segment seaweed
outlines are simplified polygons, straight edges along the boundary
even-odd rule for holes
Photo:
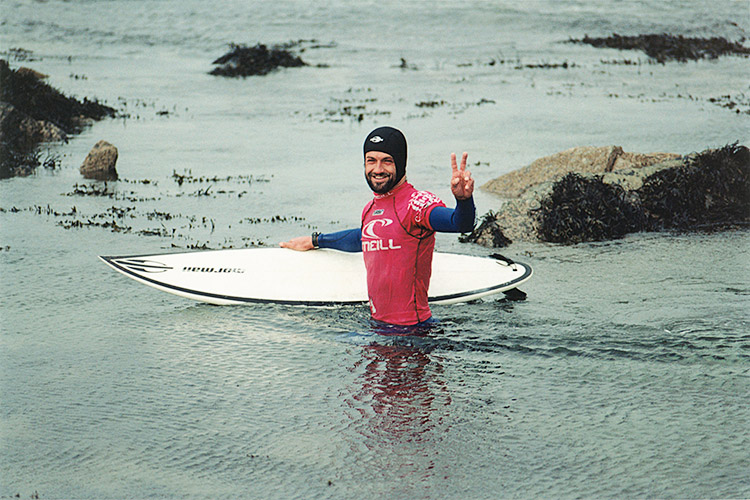
[[[674,61],[685,62],[689,60],[714,59],[724,55],[750,55],[750,49],[737,42],[733,42],[721,37],[704,38],[700,37],[685,37],[681,35],[659,34],[644,34],[633,36],[623,36],[615,33],[608,37],[592,38],[587,35],[582,39],[569,39],[570,43],[587,44],[599,48],[612,48],[622,50],[640,50],[644,52],[650,57],[663,64],[667,61]]]
[[[469,234],[464,234],[459,237],[459,241],[463,243],[469,242],[473,243],[477,243],[481,240],[490,240],[483,243],[487,246],[498,248],[510,245],[512,241],[504,235],[497,221],[497,213],[490,211],[482,217],[479,225]]]
[[[252,47],[231,43],[229,52],[215,60],[212,64],[221,65],[208,72],[212,75],[230,77],[263,76],[281,67],[299,67],[308,65],[301,58],[291,53],[285,46],[274,46],[270,48],[263,44],[258,44]]]
[[[550,194],[542,200],[535,214],[539,220],[538,233],[543,241],[558,243],[577,243],[591,241],[601,241],[620,238],[629,233],[642,230],[645,222],[644,212],[637,199],[629,195],[621,186],[606,184],[599,175],[588,178],[571,172],[555,183]]]
[[[702,226],[742,224],[750,222],[750,150],[746,147],[733,143],[718,149],[705,151],[689,158],[682,166],[657,172],[646,178],[638,192],[648,218],[648,228],[652,230],[677,229],[682,230]]]

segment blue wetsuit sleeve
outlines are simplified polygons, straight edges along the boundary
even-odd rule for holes
[[[325,248],[334,249],[347,252],[362,252],[361,237],[361,228],[356,228],[354,229],[344,230],[332,233],[320,234],[318,237],[318,244],[320,248]]]
[[[435,231],[444,232],[459,232],[464,233],[473,231],[475,220],[475,205],[474,205],[473,197],[466,200],[458,200],[456,208],[452,209],[445,207],[435,207],[430,213],[429,219],[430,225]]]

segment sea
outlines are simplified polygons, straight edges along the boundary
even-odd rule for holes
[[[425,330],[394,335],[371,324],[366,306],[311,308],[274,305],[211,306],[148,288],[108,268],[97,256],[146,254],[220,248],[269,247],[296,236],[358,227],[361,209],[371,196],[363,177],[361,149],[365,136],[376,126],[391,125],[403,130],[409,143],[408,179],[417,187],[438,194],[450,207],[450,153],[468,151],[479,217],[504,203],[480,185],[540,158],[572,147],[617,145],[629,152],[693,153],[734,143],[750,145],[750,60],[736,56],[657,64],[643,52],[596,48],[569,41],[589,36],[668,34],[744,41],[750,32],[748,0],[318,0],[214,0],[0,0],[0,54],[13,68],[32,67],[64,94],[113,106],[118,113],[40,151],[47,164],[28,176],[0,180],[0,498],[93,499],[317,499],[750,498],[750,229],[639,233],[614,241],[564,245],[515,241],[500,252],[535,269],[521,302],[494,296],[468,304],[433,307],[438,323]],[[260,76],[228,78],[208,74],[232,44],[286,46],[308,64]],[[78,168],[99,139],[118,147],[118,182],[86,181]],[[498,251],[439,234],[438,251],[482,256]]]

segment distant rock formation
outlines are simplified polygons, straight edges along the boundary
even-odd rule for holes
[[[744,46],[738,42],[732,42],[722,37],[703,38],[699,37],[685,37],[681,35],[657,34],[650,34],[631,36],[621,36],[616,33],[608,37],[593,38],[587,35],[582,39],[571,39],[570,43],[578,43],[591,45],[598,48],[612,48],[622,50],[641,50],[659,63],[663,64],[668,61],[674,61],[685,62],[689,60],[714,59],[724,55],[739,55],[746,56],[750,55],[750,48]]]
[[[88,154],[80,168],[80,173],[86,178],[100,180],[118,180],[118,175],[116,169],[116,164],[118,157],[118,149],[107,141],[99,140]]]
[[[45,75],[28,68],[11,69],[7,61],[0,59],[0,179],[18,175],[29,175],[40,163],[37,148],[40,143],[67,140],[67,135],[80,132],[89,122],[115,115],[115,109],[85,98],[82,102],[64,95],[44,82]]]
[[[473,233],[460,238],[465,242],[474,242],[488,246],[504,246],[513,241],[543,241],[561,243],[573,243],[614,239],[629,233],[646,230],[692,230],[709,226],[750,224],[750,149],[733,143],[722,148],[682,157],[667,153],[643,155],[622,152],[621,148],[614,146],[599,148],[576,148],[538,160],[526,167],[489,182],[482,187],[507,198],[499,210],[487,213]]]
[[[265,75],[281,67],[295,67],[306,66],[305,62],[299,57],[291,53],[286,47],[274,46],[269,49],[265,44],[258,44],[252,47],[234,44],[230,44],[230,51],[213,62],[217,66],[209,73],[213,75],[232,77],[240,77]]]

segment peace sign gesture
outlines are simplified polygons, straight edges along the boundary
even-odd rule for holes
[[[451,165],[452,169],[451,190],[454,196],[458,200],[466,200],[472,196],[474,187],[474,181],[471,177],[471,173],[466,168],[468,153],[464,152],[461,159],[460,170],[457,164],[456,153],[451,153]]]

